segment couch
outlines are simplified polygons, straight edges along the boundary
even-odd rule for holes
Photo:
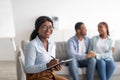
[[[23,68],[22,69],[18,67],[22,67],[24,65],[24,61],[23,62],[21,65],[21,58],[20,57],[22,56],[23,61],[24,59],[24,55],[23,54],[25,53],[26,45],[27,45],[29,41],[25,40],[24,39],[21,43],[21,47],[20,47],[18,51],[17,49],[17,56],[18,54],[17,59],[17,71],[18,75],[17,73],[18,77],[18,80],[25,80],[25,74]],[[115,50],[113,54],[113,57],[115,61],[116,67],[116,68],[113,75],[112,76],[111,80],[120,80],[120,41],[118,40],[116,41],[115,42]],[[66,46],[66,42],[64,41],[60,41],[62,42],[55,42],[56,44],[56,58],[61,59],[59,60],[64,60],[68,58],[67,55]],[[69,80],[72,80],[72,78],[68,69],[68,66],[64,65],[62,65],[62,70],[60,71],[56,71],[57,74],[67,77]],[[85,80],[86,73],[86,69],[84,68],[78,68],[79,73],[80,77],[80,80]],[[95,80],[98,80],[97,72],[95,72]],[[24,79],[21,79],[22,76]],[[18,72],[21,71],[21,73]]]

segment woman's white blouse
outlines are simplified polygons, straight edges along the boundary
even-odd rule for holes
[[[44,47],[42,42],[41,41],[38,37],[38,35],[35,39],[30,42],[27,46],[27,48],[25,52],[26,52],[25,55],[25,66],[24,66],[26,73],[37,73],[42,71],[46,69],[47,69],[46,63],[47,64],[52,59],[51,56],[55,57],[55,44],[49,40],[48,41],[48,51],[46,51]]]

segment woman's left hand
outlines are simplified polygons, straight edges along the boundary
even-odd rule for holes
[[[54,67],[54,70],[59,71],[63,68],[62,67],[61,65],[58,65]]]

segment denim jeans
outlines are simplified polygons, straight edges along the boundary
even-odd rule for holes
[[[73,80],[80,80],[79,77],[78,71],[78,67],[82,67],[80,68],[86,67],[87,68],[86,72],[87,70],[86,74],[87,72],[87,80],[94,80],[93,77],[94,79],[94,75],[96,64],[96,59],[94,58],[92,58],[84,60],[76,60],[74,57],[73,60],[69,62],[69,70],[73,78]]]
[[[109,80],[113,73],[115,68],[115,64],[113,60],[108,60],[98,59],[96,63],[96,64],[98,75],[100,79],[101,80]]]

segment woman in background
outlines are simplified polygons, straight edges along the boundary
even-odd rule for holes
[[[53,68],[55,69],[45,70],[48,68],[53,65],[57,64],[58,62],[58,60],[57,59],[53,59],[52,56],[55,57],[55,44],[49,40],[49,38],[53,31],[53,22],[49,17],[45,16],[42,16],[38,18],[35,23],[35,29],[32,33],[30,38],[30,42],[27,46],[26,52],[25,55],[25,71],[27,74],[27,80],[67,80],[67,79],[61,76],[56,75],[54,72],[54,70],[58,70],[57,71],[61,70],[61,65],[57,65],[57,66]]]
[[[98,30],[99,34],[98,36],[94,36],[91,40],[91,49],[95,54],[97,61],[96,65],[99,78],[101,79],[99,80],[109,80],[113,73],[115,68],[115,64],[112,56],[113,42],[109,35],[109,31],[108,24],[105,22],[100,22],[98,25]]]

